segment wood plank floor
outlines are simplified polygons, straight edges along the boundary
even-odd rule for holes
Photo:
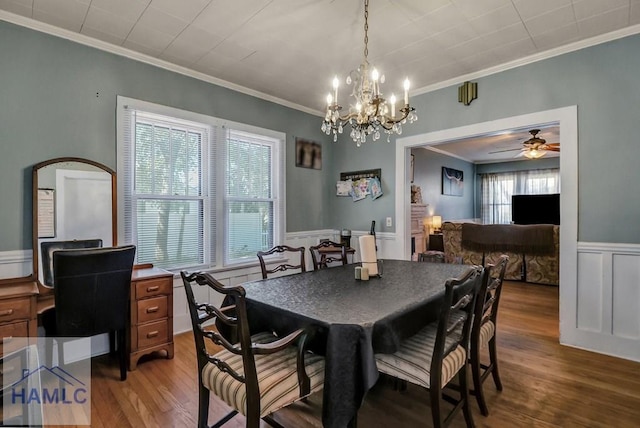
[[[485,391],[491,415],[484,417],[479,413],[476,403],[472,402],[474,419],[478,427],[640,427],[640,364],[558,345],[558,288],[513,282],[505,282],[498,321],[498,345],[501,374],[504,390],[498,393],[489,378],[485,384]],[[138,427],[195,427],[197,418],[197,380],[192,335],[188,333],[176,336],[176,350],[174,360],[156,359],[141,362],[136,371],[130,372],[127,382],[118,381],[118,363],[106,356],[95,358],[92,364],[92,426],[108,428]],[[427,392],[410,384],[406,392],[395,392],[384,382],[380,382],[369,393],[359,414],[359,427],[432,427]],[[321,396],[314,396],[308,404],[296,404],[278,413],[275,418],[287,427],[321,427]],[[211,407],[212,419],[226,413],[227,408],[214,398]],[[225,426],[242,428],[245,419],[237,416]],[[461,413],[454,422],[455,427],[465,426]]]

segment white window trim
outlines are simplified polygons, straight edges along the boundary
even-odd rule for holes
[[[285,235],[286,215],[285,156],[286,134],[282,132],[217,118],[203,114],[122,96],[117,96],[116,115],[117,171],[125,171],[124,158],[125,131],[124,127],[125,113],[124,107],[128,106],[148,113],[171,117],[180,120],[222,128],[227,128],[272,138],[278,141],[274,146],[275,167],[273,173],[273,190],[279,214],[278,218],[274,223],[274,242],[284,242]],[[124,174],[117,174],[117,233],[119,243],[124,243],[125,231],[124,195],[125,191]],[[224,258],[224,239],[216,239],[216,260],[212,260],[209,269],[214,270],[229,270],[240,269],[255,265],[256,261],[237,263],[226,265]],[[224,197],[222,192],[216,192],[216,212],[211,214],[224,219]],[[225,178],[224,169],[219,167],[215,169],[217,183],[224,183]],[[217,236],[224,236],[225,221],[217,222]],[[217,150],[223,150],[225,145],[221,143]],[[216,153],[215,159],[219,159],[221,153]],[[205,245],[205,251],[208,251],[209,245]],[[208,227],[206,220],[203,227]]]

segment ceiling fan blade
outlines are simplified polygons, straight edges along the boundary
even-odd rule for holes
[[[561,152],[560,151],[560,147],[548,146],[544,149],[547,151]]]
[[[496,151],[488,152],[488,154],[492,154],[506,152],[519,150],[523,150],[520,148],[516,148],[514,149],[510,149],[500,150]]]
[[[515,158],[524,157],[524,154],[528,151],[523,149],[519,153],[512,157]]]

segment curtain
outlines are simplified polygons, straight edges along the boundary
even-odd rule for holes
[[[551,194],[560,192],[560,178],[559,169],[547,169],[481,174],[481,192],[482,196],[481,209],[482,223],[487,224],[508,224],[512,222],[511,199],[512,195],[537,194]]]

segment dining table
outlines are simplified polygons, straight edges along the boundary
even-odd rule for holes
[[[300,328],[306,328],[313,332],[309,350],[325,355],[325,373],[322,406],[322,423],[325,428],[354,427],[357,423],[357,413],[368,390],[376,383],[379,375],[375,360],[375,353],[392,353],[398,350],[401,342],[416,333],[427,324],[436,320],[445,291],[444,285],[447,279],[461,277],[472,267],[467,265],[436,263],[421,263],[412,261],[384,259],[382,263],[384,275],[364,281],[355,279],[355,269],[359,264],[344,265],[313,271],[242,283],[245,290],[250,328],[252,332],[269,330],[283,335]]]

